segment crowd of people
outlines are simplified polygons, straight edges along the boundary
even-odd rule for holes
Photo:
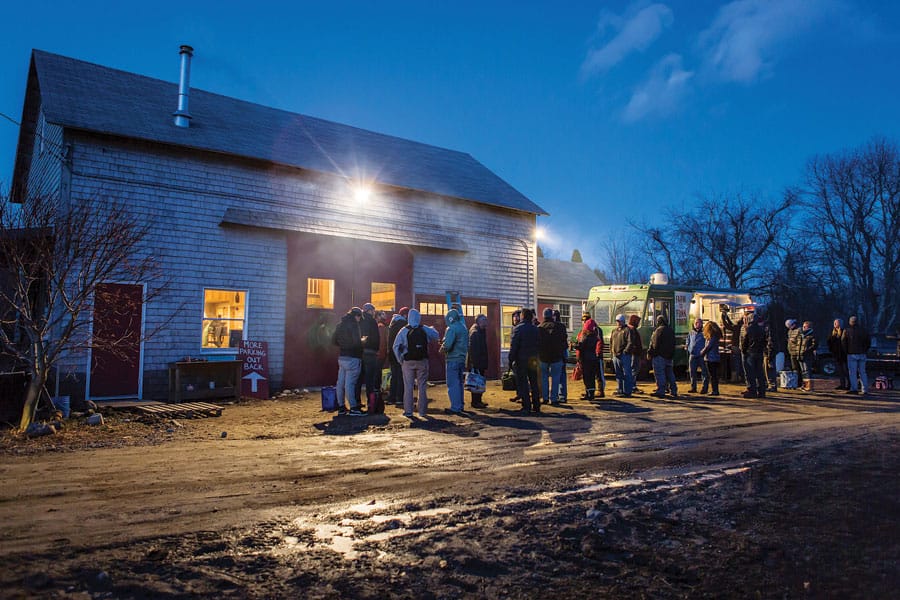
[[[423,419],[428,413],[429,342],[437,341],[445,363],[450,415],[465,412],[464,383],[472,374],[483,378],[490,364],[486,315],[480,313],[468,330],[458,305],[446,311],[444,337],[433,327],[422,323],[420,311],[403,307],[386,323],[386,314],[367,302],[362,308],[353,307],[343,316],[334,333],[332,342],[339,347],[337,397],[340,410],[352,416],[364,415],[361,397],[363,383],[366,390],[366,407],[369,412],[382,412],[381,389],[389,388],[388,403],[403,407],[403,415],[412,419],[416,410]],[[605,397],[604,334],[589,313],[582,314],[582,325],[573,344],[557,309],[545,308],[539,321],[531,308],[513,312],[508,368],[515,376],[517,395],[512,400],[521,402],[521,415],[540,415],[542,403],[557,406],[567,401],[567,358],[574,350],[576,365],[573,377],[583,379],[585,391],[581,399],[592,400]],[[683,345],[688,357],[689,394],[719,395],[723,342],[737,359],[746,385],[745,398],[761,398],[778,390],[783,359],[771,325],[760,311],[749,313],[733,322],[723,305],[720,324],[713,320],[695,319]],[[639,392],[637,380],[643,357],[651,364],[656,384],[653,396],[679,398],[674,366],[676,335],[666,316],[659,315],[645,351],[639,331],[640,317],[617,314],[609,340],[609,353],[617,382],[613,396],[628,398]],[[827,344],[835,362],[840,388],[852,394],[868,392],[865,364],[870,337],[854,315],[845,328],[841,319],[835,319]],[[797,387],[810,380],[819,345],[811,321],[786,320],[788,371],[795,373]],[[469,385],[471,408],[485,408],[482,385]],[[382,374],[386,363],[390,367],[389,386]]]

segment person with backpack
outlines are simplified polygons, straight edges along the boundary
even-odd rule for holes
[[[393,345],[393,352],[401,366],[404,384],[404,416],[413,417],[413,392],[414,386],[418,386],[418,415],[423,418],[427,416],[427,403],[426,386],[428,375],[428,342],[438,340],[440,335],[434,327],[422,325],[420,311],[411,308],[408,313],[408,325],[399,331]]]
[[[448,394],[450,402],[449,413],[459,415],[463,413],[464,407],[464,386],[466,355],[468,351],[469,335],[457,309],[451,309],[446,313],[445,320],[447,327],[439,350],[445,357],[445,366]]]
[[[363,313],[359,307],[353,307],[343,317],[333,333],[332,342],[339,347],[338,365],[339,369],[336,387],[336,393],[339,409],[342,414],[347,410],[346,403],[350,403],[349,416],[363,416],[356,393],[356,386],[361,370],[364,341],[360,327],[360,323]]]

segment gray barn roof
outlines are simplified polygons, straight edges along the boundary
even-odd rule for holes
[[[591,287],[604,284],[587,264],[554,259],[538,258],[537,267],[537,295],[539,299],[554,300],[587,300]]]
[[[221,153],[355,178],[362,171],[383,184],[463,199],[533,214],[547,214],[542,209],[468,154],[433,146],[256,104],[196,89],[190,89],[191,127],[181,128],[174,126],[172,114],[177,104],[177,84],[151,78],[41,51],[33,50],[31,77],[36,77],[47,121],[65,127]]]

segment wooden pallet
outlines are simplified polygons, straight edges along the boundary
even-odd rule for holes
[[[185,403],[164,403],[144,405],[137,407],[140,411],[150,414],[167,417],[196,418],[204,417],[221,416],[223,408],[216,405],[203,402],[187,402]]]

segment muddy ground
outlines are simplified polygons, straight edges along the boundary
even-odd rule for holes
[[[228,405],[220,417],[161,419],[105,408],[106,424],[93,428],[71,419],[59,435],[28,440],[7,432],[0,436],[0,598],[895,598],[900,582],[900,391],[879,392],[864,398],[833,393],[785,391],[760,401],[740,398],[737,386],[725,386],[721,398],[686,396],[678,400],[638,396],[624,400],[575,401],[537,417],[516,416],[509,395],[494,384],[485,396],[490,407],[461,416],[442,414],[448,403],[443,385],[429,389],[431,418],[411,421],[391,406],[383,416],[352,418],[321,412],[316,394]]]

